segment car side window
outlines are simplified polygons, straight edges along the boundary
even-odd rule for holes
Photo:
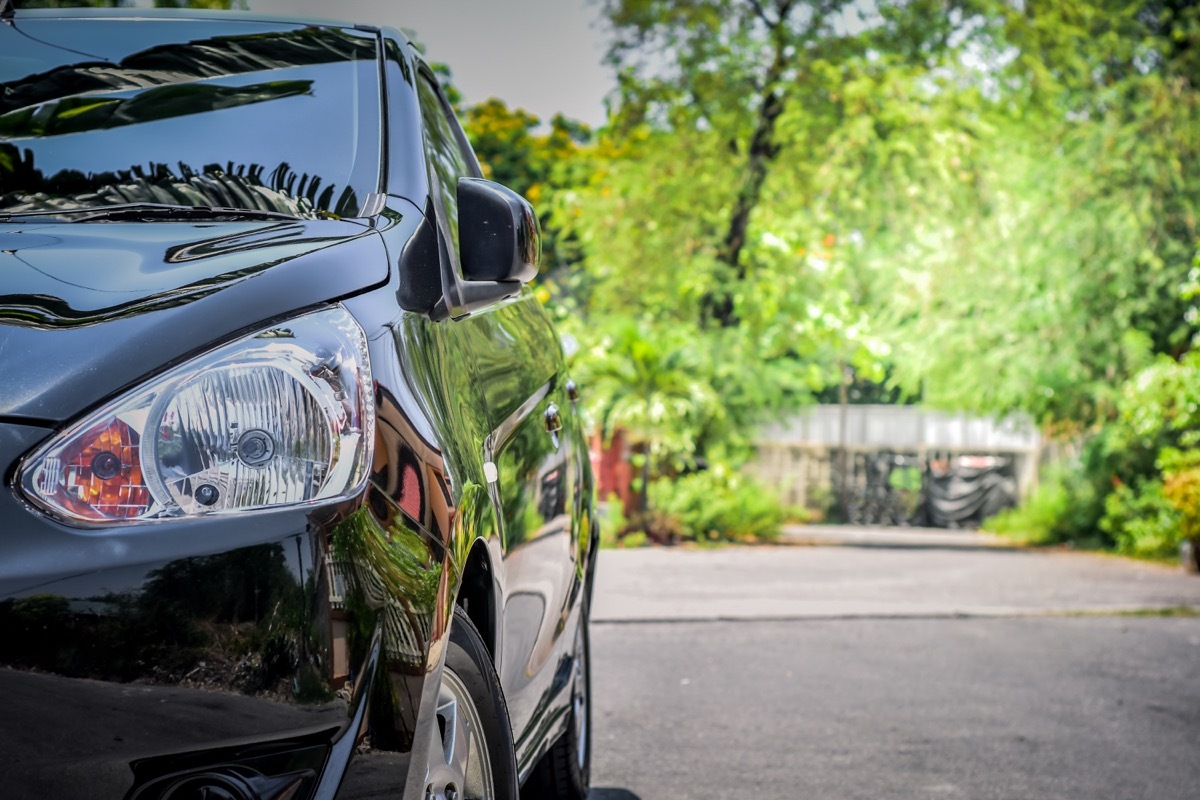
[[[428,76],[422,73],[418,82],[418,92],[425,138],[424,144],[430,171],[430,180],[438,197],[439,212],[443,213],[453,250],[457,255],[459,242],[458,233],[457,182],[460,177],[472,177],[477,175],[473,157],[468,157],[462,144],[465,139],[456,121],[449,115],[438,90]]]

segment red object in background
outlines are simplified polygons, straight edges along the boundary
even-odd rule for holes
[[[621,501],[626,512],[633,508],[635,501],[632,489],[633,469],[629,459],[630,450],[622,430],[618,429],[606,445],[601,435],[597,433],[591,437],[589,450],[593,471],[596,477],[597,499],[604,503],[610,495],[616,494]]]

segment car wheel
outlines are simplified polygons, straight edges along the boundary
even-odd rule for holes
[[[500,685],[487,649],[475,627],[462,609],[456,606],[438,698],[436,739],[429,751],[425,797],[431,800],[518,800],[516,763],[511,728]]]
[[[591,733],[590,651],[587,608],[585,603],[577,630],[573,659],[570,714],[566,731],[555,742],[539,763],[525,785],[523,797],[529,800],[586,800],[590,783]]]

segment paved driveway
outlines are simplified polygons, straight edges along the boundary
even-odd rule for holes
[[[1179,609],[1200,608],[1200,580],[1170,568],[1078,553],[1020,551],[971,534],[810,530],[793,532],[820,546],[705,550],[655,549],[602,553],[594,609],[595,752],[593,800],[724,798],[963,798],[967,800],[1117,799],[1192,800],[1200,797],[1200,619]]]
[[[841,533],[829,528],[790,528],[790,539],[827,546],[749,547],[706,550],[651,548],[602,552],[593,617],[597,622],[675,620],[963,616],[1011,616],[1048,613],[1109,612],[1193,606],[1200,608],[1200,580],[1175,568],[1092,554],[1016,549],[981,534],[851,528]]]

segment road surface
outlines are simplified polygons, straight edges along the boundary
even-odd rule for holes
[[[593,613],[594,751],[592,800],[962,798],[966,800],[1193,800],[1200,797],[1200,615],[1200,579],[1173,569],[1089,554],[1024,551],[975,534],[904,531],[804,529],[789,537],[811,546],[606,551],[601,554]]]

